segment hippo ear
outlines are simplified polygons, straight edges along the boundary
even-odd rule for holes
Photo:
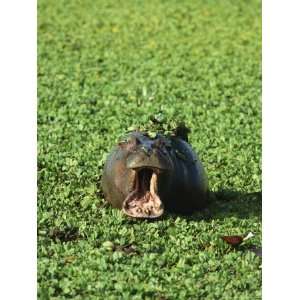
[[[190,133],[190,129],[187,127],[186,126],[184,123],[180,123],[175,129],[174,132],[175,136],[180,138],[187,142],[188,142],[188,134]]]

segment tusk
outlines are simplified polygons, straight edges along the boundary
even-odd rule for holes
[[[150,183],[150,193],[152,194],[156,194],[157,190],[157,174],[154,172],[153,172]]]

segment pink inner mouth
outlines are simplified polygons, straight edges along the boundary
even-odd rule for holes
[[[127,215],[137,218],[156,218],[162,215],[164,211],[163,203],[157,193],[157,188],[158,170],[147,168],[143,168],[136,171],[136,175],[134,185],[134,190],[128,195],[123,204],[123,212]]]

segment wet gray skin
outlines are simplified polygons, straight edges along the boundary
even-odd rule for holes
[[[114,207],[121,209],[126,215],[137,218],[156,218],[162,215],[166,209],[171,212],[188,213],[198,210],[204,207],[207,201],[208,191],[208,186],[207,177],[204,168],[189,144],[186,141],[179,137],[168,138],[161,135],[152,138],[141,132],[132,132],[112,150],[105,163],[102,180],[102,186],[105,198]]]

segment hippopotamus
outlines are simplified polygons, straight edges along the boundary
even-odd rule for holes
[[[110,153],[104,165],[102,180],[102,188],[105,198],[113,207],[121,209],[126,215],[136,218],[158,218],[166,211],[185,214],[200,210],[205,207],[208,199],[208,182],[206,173],[202,164],[188,142],[187,135],[181,135],[167,136],[159,133],[151,137],[146,132],[138,131],[134,131],[127,134]]]

